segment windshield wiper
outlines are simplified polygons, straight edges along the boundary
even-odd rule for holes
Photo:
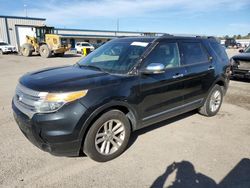
[[[101,68],[93,65],[82,65],[78,64],[80,68],[81,67],[85,67],[93,69],[98,70],[102,72],[107,72],[105,71]]]

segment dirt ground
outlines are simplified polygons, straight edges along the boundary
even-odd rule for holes
[[[160,187],[172,185],[180,187],[235,187],[239,184],[243,187],[250,187],[250,90],[250,83],[241,81],[231,81],[229,89],[221,109],[217,116],[209,118],[200,115],[194,112],[190,112],[172,119],[159,123],[133,133],[129,147],[119,158],[106,163],[97,163],[86,157],[56,157],[40,150],[31,144],[23,135],[12,118],[11,101],[19,77],[27,72],[47,67],[72,64],[79,60],[79,56],[71,55],[61,58],[44,59],[38,56],[28,58],[12,55],[0,56],[0,173],[0,187],[119,187]],[[230,56],[236,53],[232,50],[228,52]]]

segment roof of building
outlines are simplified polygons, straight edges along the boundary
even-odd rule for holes
[[[134,34],[141,33],[156,34],[165,34],[163,33],[154,32],[150,32],[136,31],[138,32],[134,31],[123,31],[107,30],[99,30],[83,29],[78,29],[62,28],[55,28],[55,30],[71,31],[81,31],[96,32],[112,32],[116,33],[114,32],[121,33],[136,33]]]
[[[39,20],[44,21],[47,19],[43,18],[39,18],[29,17],[15,16],[12,16],[0,15],[0,18],[5,18],[18,19],[24,19],[35,20]]]

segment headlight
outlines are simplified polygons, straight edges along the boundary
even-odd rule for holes
[[[42,99],[36,103],[35,107],[37,112],[40,113],[47,113],[56,111],[64,105],[65,104],[74,101],[83,97],[87,94],[88,90],[83,90],[79,91],[62,93],[53,93],[41,92],[38,96]]]

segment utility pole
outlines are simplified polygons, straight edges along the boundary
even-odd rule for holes
[[[119,32],[119,17],[117,20],[117,32]]]
[[[25,3],[24,5],[25,17],[27,17],[27,5]]]

